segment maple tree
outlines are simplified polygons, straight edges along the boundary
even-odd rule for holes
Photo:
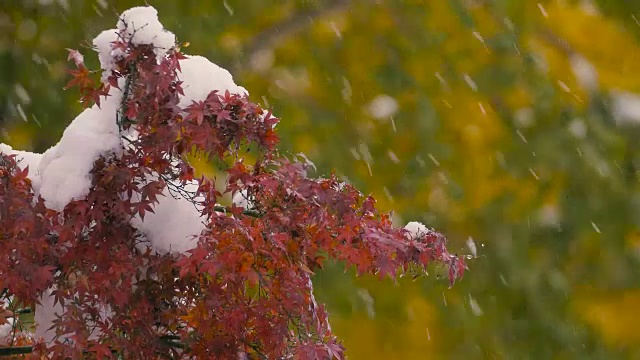
[[[324,307],[314,300],[311,276],[329,259],[343,262],[359,273],[394,278],[400,274],[421,275],[432,261],[446,266],[451,284],[461,276],[466,266],[463,259],[448,253],[444,236],[432,230],[416,231],[393,227],[390,216],[375,209],[375,200],[333,176],[315,179],[308,175],[310,163],[284,157],[276,151],[278,139],[274,129],[278,119],[243,94],[212,89],[204,99],[195,99],[183,106],[186,86],[180,77],[181,65],[187,58],[177,46],[159,52],[156,43],[136,40],[136,30],[124,20],[110,46],[113,64],[103,71],[103,82],[95,82],[78,51],[72,50],[69,57],[77,67],[68,86],[78,86],[85,106],[107,112],[107,102],[118,101],[116,119],[122,148],[94,158],[89,174],[90,186],[83,196],[75,195],[58,207],[35,191],[29,166],[21,166],[19,154],[0,154],[0,272],[4,297],[12,296],[27,304],[37,304],[47,291],[64,309],[51,324],[56,338],[50,343],[36,341],[33,356],[48,354],[54,358],[194,358],[239,359],[255,358],[343,359],[345,350],[332,333]],[[203,227],[184,251],[159,251],[139,225],[168,197],[180,198],[196,208]],[[195,152],[226,165],[225,187],[205,176],[197,177],[186,156]],[[244,204],[219,205],[227,195],[246,198]],[[258,154],[252,164],[241,158],[250,146]]]

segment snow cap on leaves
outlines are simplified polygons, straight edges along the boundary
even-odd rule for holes
[[[174,34],[165,30],[158,18],[158,14],[156,9],[150,6],[143,7],[134,7],[122,13],[116,27],[122,33],[124,42],[130,41],[133,45],[152,45],[157,58],[161,58],[166,52],[175,46],[176,42],[176,38]]]
[[[61,139],[56,145],[45,152],[39,165],[39,169],[41,181],[40,195],[45,199],[45,203],[50,209],[62,210],[70,201],[80,199],[87,195],[92,183],[92,177],[90,173],[96,160],[101,156],[106,156],[112,153],[121,153],[123,147],[117,124],[117,113],[122,97],[122,91],[112,88],[109,95],[100,108],[96,105],[84,110],[65,130]]]
[[[410,222],[403,228],[408,231],[411,237],[415,239],[430,233],[432,231],[423,224],[419,222],[413,221],[414,222]]]

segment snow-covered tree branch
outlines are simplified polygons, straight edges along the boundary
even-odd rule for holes
[[[115,357],[147,359],[160,357],[237,359],[243,357],[317,359],[343,358],[343,348],[331,331],[324,307],[315,301],[311,276],[328,259],[343,261],[360,273],[394,277],[406,273],[423,273],[432,261],[447,267],[451,284],[462,275],[465,261],[448,253],[444,236],[415,222],[404,229],[393,227],[389,216],[376,210],[375,200],[333,177],[316,179],[308,176],[309,161],[289,160],[276,152],[275,116],[249,100],[247,90],[235,84],[230,73],[202,57],[181,54],[174,35],[163,28],[153,7],[136,7],[122,13],[115,29],[102,32],[93,42],[101,64],[101,80],[95,83],[79,51],[69,51],[75,66],[69,86],[78,86],[87,108],[70,123],[59,142],[43,154],[26,153],[1,144],[0,175],[0,271],[7,293],[27,304],[35,304],[35,352],[56,358]],[[197,177],[185,156],[195,151],[229,165],[223,172],[227,184],[221,189],[213,179]],[[0,332],[13,344],[15,318],[4,323],[0,317]],[[249,165],[240,155],[248,145],[261,150],[255,162]],[[228,206],[221,205],[226,197],[233,199]]]

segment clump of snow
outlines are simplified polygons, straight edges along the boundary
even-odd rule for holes
[[[181,99],[178,105],[184,109],[194,101],[204,101],[211,91],[218,90],[222,95],[227,89],[230,93],[239,94],[248,94],[247,90],[240,86],[236,85],[231,74],[225,69],[213,63],[206,58],[201,56],[186,56],[188,57],[180,62],[181,71],[178,75],[179,80],[183,82],[182,86],[184,91],[184,95]]]
[[[146,235],[151,248],[159,253],[185,253],[197,245],[198,237],[205,228],[201,214],[192,201],[183,197],[179,194],[171,194],[166,188],[162,196],[158,197],[158,203],[153,206],[154,213],[146,212],[143,220],[138,216],[131,220],[131,225]],[[195,193],[198,187],[197,182],[189,182],[184,188],[185,192],[191,193]]]
[[[132,225],[145,234],[152,248],[161,253],[184,253],[197,245],[197,238],[205,228],[200,212],[194,205],[190,199],[186,199],[180,195],[165,193],[163,197],[158,198],[159,203],[154,206],[154,213],[146,213],[143,221],[138,217],[132,220]],[[180,64],[181,70],[178,74],[178,79],[182,81],[184,93],[180,100],[178,106],[184,108],[188,106],[194,101],[201,101],[206,99],[210,92],[216,90],[221,94],[227,91],[236,94],[248,94],[246,89],[235,84],[232,75],[224,69],[201,56],[187,56]],[[242,197],[239,192],[233,199],[237,206],[248,208],[252,206],[250,202],[246,200],[246,194]],[[187,183],[185,190],[192,193],[197,189],[197,183]]]
[[[43,154],[29,152],[25,151],[13,150],[11,146],[4,144],[0,144],[0,152],[9,155],[16,155],[16,160],[18,163],[19,168],[24,169],[27,167],[29,168],[29,172],[28,177],[31,181],[32,187],[37,194],[39,192],[40,184],[40,177],[39,164]]]
[[[164,57],[167,52],[175,46],[176,42],[176,38],[174,34],[164,29],[163,25],[159,22],[157,10],[149,5],[144,7],[134,7],[122,13],[117,23],[117,29],[112,29],[104,31],[93,39],[93,46],[98,53],[101,67],[104,71],[102,75],[103,83],[110,75],[115,66],[117,60],[124,55],[122,49],[113,49],[112,43],[118,40],[135,45],[152,45],[158,61]]]
[[[157,10],[150,6],[134,7],[122,13],[116,26],[123,36],[123,40],[128,41],[136,45],[148,44],[153,45],[156,55],[158,59],[162,58],[166,52],[175,46],[176,42],[176,38],[174,34],[164,29],[163,25],[159,22]]]
[[[101,156],[113,153],[122,153],[122,141],[120,137],[116,116],[122,97],[121,91],[112,87],[109,97],[103,101],[100,108],[96,105],[83,111],[65,130],[61,139],[58,143],[43,154],[39,167],[41,179],[40,194],[45,200],[47,207],[60,211],[72,200],[82,199],[88,194],[92,181],[90,172],[96,159]]]
[[[174,34],[164,29],[163,25],[159,22],[157,10],[150,6],[132,8],[122,13],[117,24],[117,29],[106,30],[101,33],[93,40],[93,44],[99,55],[101,67],[104,71],[103,76],[103,82],[110,75],[115,66],[117,60],[123,55],[122,50],[112,48],[112,43],[119,39],[125,42],[130,42],[135,45],[149,44],[153,45],[156,56],[160,59],[176,45],[176,38]],[[246,89],[235,84],[232,75],[224,69],[201,56],[187,56],[180,63],[181,71],[177,76],[183,83],[184,94],[178,106],[185,108],[193,102],[204,100],[211,91],[217,90],[221,93],[227,92],[238,94],[248,94]]]
[[[416,239],[428,234],[432,231],[432,230],[428,228],[423,224],[419,222],[413,221],[414,222],[410,222],[406,225],[405,225],[404,229],[408,231],[410,236],[414,239]]]
[[[374,118],[379,119],[384,119],[388,118],[393,115],[397,112],[399,107],[397,101],[392,97],[388,95],[382,94],[376,97],[369,103],[368,107],[368,111]]]
[[[101,68],[104,70],[102,74],[102,81],[106,83],[106,79],[112,74],[112,70],[116,68],[116,59],[124,54],[121,49],[112,49],[112,43],[118,40],[118,32],[114,29],[102,31],[97,37],[93,38],[93,44],[94,48],[98,53],[99,60]]]

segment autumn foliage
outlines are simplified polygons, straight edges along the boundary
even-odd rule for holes
[[[446,266],[451,283],[462,275],[465,266],[463,260],[448,253],[444,236],[431,230],[415,237],[403,229],[393,227],[389,215],[377,211],[374,200],[334,177],[316,179],[308,176],[309,164],[282,156],[276,150],[278,139],[273,129],[279,120],[243,95],[212,91],[205,100],[195,101],[183,109],[178,105],[184,92],[178,76],[184,55],[176,47],[158,59],[150,45],[138,45],[123,37],[111,45],[123,54],[104,83],[94,82],[95,73],[87,70],[80,56],[72,56],[76,65],[70,85],[79,87],[84,105],[100,102],[113,86],[124,92],[117,123],[122,133],[134,133],[121,153],[97,158],[91,172],[92,185],[86,198],[69,202],[61,212],[48,208],[43,198],[34,196],[28,168],[22,168],[14,155],[1,154],[0,163],[0,272],[3,295],[10,294],[28,304],[36,303],[45,290],[53,288],[55,300],[65,305],[65,312],[53,323],[60,339],[53,344],[36,344],[34,355],[51,354],[55,358],[101,358],[150,359],[154,358],[277,359],[342,359],[345,350],[332,333],[324,307],[314,300],[311,277],[329,259],[339,261],[363,274],[394,277],[404,274],[421,274],[432,261]],[[163,197],[184,196],[200,211],[206,229],[197,236],[197,246],[184,253],[159,253],[146,245],[145,235],[131,225],[132,218],[144,218]],[[227,166],[225,187],[206,177],[196,178],[186,156],[195,152]],[[221,206],[223,197],[242,193],[251,200],[251,207]],[[241,156],[249,147],[259,155],[249,164]]]

